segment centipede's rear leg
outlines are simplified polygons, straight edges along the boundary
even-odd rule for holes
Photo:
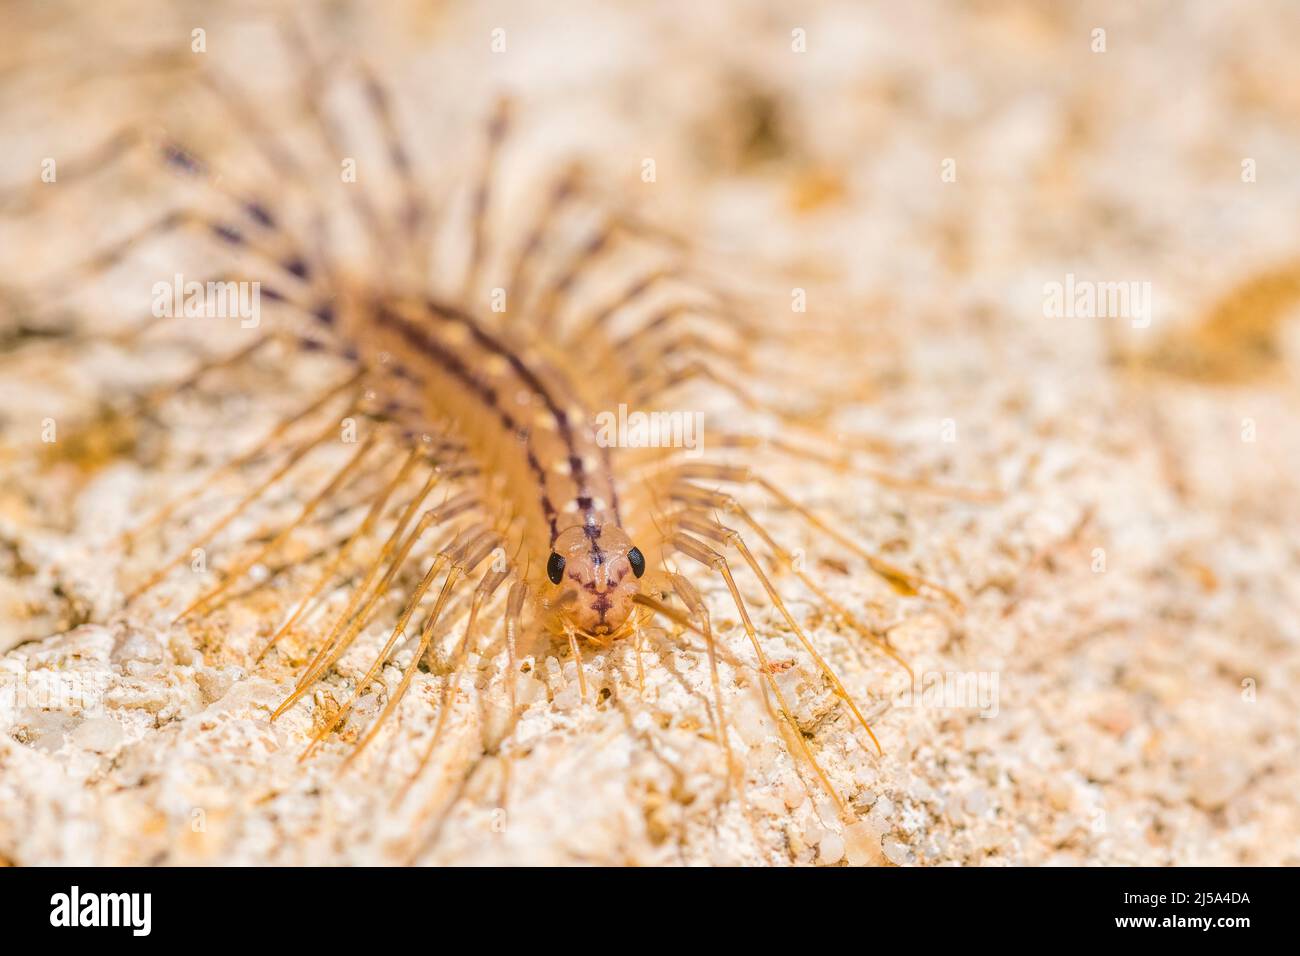
[[[284,460],[271,475],[258,483],[232,507],[172,559],[157,570],[130,592],[125,599],[126,605],[130,604],[157,585],[172,571],[188,558],[194,550],[204,547],[300,464],[311,452],[338,435],[339,427],[337,421],[331,421],[321,429],[311,434],[290,450]]]
[[[509,270],[506,288],[508,307],[513,314],[522,314],[532,287],[536,272],[547,248],[555,241],[554,232],[564,213],[579,198],[582,179],[582,169],[575,164],[562,171],[545,190],[546,198],[532,225],[527,229]]]
[[[358,470],[376,446],[378,440],[372,435],[362,442],[354,454],[332,475],[321,489],[303,504],[294,518],[274,531],[266,542],[250,556],[241,560],[224,572],[222,580],[197,598],[176,616],[174,624],[191,615],[206,614],[220,606],[219,598],[243,578],[250,569],[260,564],[288,541],[291,536],[307,522],[323,503],[332,499]]]
[[[207,476],[196,488],[168,500],[141,523],[125,531],[116,543],[118,547],[129,549],[141,536],[159,527],[184,504],[202,497],[204,493],[220,481],[241,470],[246,466],[279,450],[287,434],[300,423],[311,418],[341,396],[351,393],[353,402],[359,394],[360,384],[364,377],[364,371],[358,371],[314,397],[304,406],[277,422],[263,438],[246,451],[230,458]]]
[[[255,657],[259,662],[299,621],[315,599],[346,563],[355,547],[370,535],[380,519],[389,500],[396,491],[410,476],[425,451],[417,444],[409,453],[393,477],[382,485],[370,501],[367,511],[358,527],[332,551],[332,555],[309,590],[298,602],[285,621],[266,642]]]

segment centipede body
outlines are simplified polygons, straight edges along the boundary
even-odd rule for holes
[[[754,495],[897,592],[959,609],[955,593],[895,564],[823,520],[756,466],[764,454],[838,471],[857,469],[873,443],[834,448],[780,398],[753,394],[778,382],[768,353],[792,347],[793,341],[765,343],[751,314],[759,299],[724,280],[681,238],[659,231],[600,191],[576,164],[539,177],[530,201],[499,227],[499,160],[520,105],[506,101],[487,107],[467,181],[431,197],[416,180],[388,92],[374,72],[356,74],[398,184],[396,208],[382,209],[360,185],[339,202],[370,242],[369,260],[351,261],[329,245],[329,206],[313,211],[308,236],[271,195],[230,186],[216,161],[168,135],[125,130],[101,148],[105,158],[140,150],[160,175],[180,179],[217,202],[168,212],[87,257],[58,281],[89,282],[130,258],[142,244],[188,231],[209,244],[217,284],[258,280],[264,306],[276,316],[253,344],[202,362],[179,386],[138,397],[137,408],[153,408],[209,376],[255,359],[267,345],[332,357],[335,379],[250,449],[220,465],[203,486],[167,501],[112,542],[127,555],[161,539],[164,554],[123,586],[123,614],[141,613],[162,582],[244,523],[263,497],[293,480],[301,464],[339,439],[352,446],[292,516],[225,546],[217,573],[169,615],[176,626],[191,626],[225,612],[263,587],[256,577],[311,523],[340,505],[355,516],[350,531],[285,586],[285,610],[262,628],[252,666],[285,657],[294,639],[307,643],[292,689],[271,712],[271,720],[321,702],[317,691],[354,648],[368,647],[368,663],[342,698],[317,713],[303,758],[346,736],[345,774],[385,729],[423,666],[446,670],[430,710],[432,731],[395,797],[400,802],[418,781],[435,774],[469,654],[494,654],[510,717],[484,751],[508,750],[525,640],[555,643],[573,666],[580,700],[590,696],[587,655],[630,643],[639,675],[644,632],[659,627],[706,652],[713,689],[704,707],[726,791],[743,806],[745,786],[719,679],[719,660],[750,671],[755,688],[804,781],[850,821],[850,802],[822,767],[777,676],[789,666],[771,659],[753,609],[754,593],[773,609],[791,646],[808,656],[865,756],[882,752],[863,705],[824,658],[784,596],[791,581],[893,667],[908,668],[903,658],[847,606],[836,603],[749,501]],[[681,448],[618,448],[598,440],[597,415],[619,407],[654,408],[699,385],[783,430],[774,440],[726,422],[712,433],[723,454],[698,458]],[[745,650],[719,647],[715,613],[694,582],[718,579]],[[459,275],[429,275],[432,242],[462,244],[468,251]],[[299,177],[306,174],[265,124],[255,123],[260,147]],[[338,149],[338,133],[324,109],[310,107],[308,121],[325,153]],[[228,77],[208,84],[236,115],[257,115]],[[239,491],[224,508],[200,507],[218,482],[232,482]],[[354,713],[379,690],[383,707],[360,726]],[[198,510],[184,533],[168,531],[179,514]],[[464,216],[449,212],[456,189],[468,197]],[[427,805],[416,824],[439,832]],[[126,340],[143,342],[153,329],[148,322]],[[319,71],[305,58],[305,83]],[[384,673],[404,655],[391,683]]]

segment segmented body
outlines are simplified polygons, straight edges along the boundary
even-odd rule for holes
[[[291,633],[313,632],[314,654],[275,716],[298,704],[373,624],[381,622],[389,593],[403,593],[389,636],[346,703],[321,724],[308,753],[338,729],[389,661],[410,646],[400,683],[352,753],[353,758],[381,731],[432,645],[449,636],[451,669],[421,768],[431,761],[465,660],[487,629],[486,608],[499,608],[506,640],[505,684],[514,710],[517,639],[528,629],[567,639],[585,697],[582,646],[632,637],[653,620],[704,639],[712,675],[711,723],[730,778],[735,774],[709,607],[692,578],[719,576],[753,653],[751,661],[791,745],[845,815],[848,807],[815,759],[774,676],[731,564],[737,558],[873,745],[876,739],[856,703],[789,611],[771,574],[790,575],[856,634],[899,660],[850,610],[838,604],[733,493],[754,489],[839,551],[856,555],[897,590],[955,601],[949,592],[892,565],[817,516],[746,463],[682,455],[683,448],[616,449],[598,440],[595,413],[665,402],[681,387],[704,382],[778,422],[785,409],[755,401],[737,381],[754,357],[757,331],[730,294],[698,279],[676,246],[617,211],[605,211],[592,226],[563,225],[573,207],[599,208],[573,170],[565,170],[541,196],[533,226],[498,237],[489,226],[497,152],[506,136],[504,109],[488,123],[485,155],[465,223],[438,222],[417,183],[381,85],[367,77],[366,89],[403,188],[400,215],[387,218],[357,189],[347,199],[378,250],[414,267],[387,275],[383,256],[358,278],[335,262],[325,244],[306,241],[267,196],[232,192],[204,159],[175,141],[138,138],[173,172],[233,201],[222,215],[188,209],[170,214],[96,255],[76,273],[80,282],[101,274],[150,238],[192,228],[264,270],[263,296],[284,315],[267,336],[331,352],[353,370],[213,477],[228,478],[268,455],[283,462],[185,548],[127,591],[129,608],[175,570],[197,546],[205,546],[332,436],[338,412],[364,415],[372,425],[358,449],[291,521],[269,529],[222,568],[221,579],[182,610],[177,620],[203,617],[233,598],[234,587],[312,521],[323,503],[352,496],[367,478],[364,519],[292,594],[293,610],[268,633],[260,658]],[[457,236],[471,248],[462,280],[430,282],[418,237],[421,225]],[[842,466],[847,457],[724,428],[713,435],[722,448],[763,447],[778,454]],[[164,526],[182,502],[173,500],[123,537],[130,546]],[[593,272],[615,292],[574,307],[574,293]],[[311,617],[315,600],[342,585],[349,597],[323,621]],[[434,534],[441,534],[417,584],[404,584]],[[191,379],[254,354],[255,347],[202,365]],[[129,133],[104,149],[115,156],[138,140]],[[324,148],[332,146],[331,125],[314,116]],[[484,279],[493,262],[507,278],[499,288]],[[689,326],[701,318],[722,335],[700,336]],[[251,107],[236,100],[234,112],[251,116]],[[233,95],[224,81],[214,86],[227,100]],[[300,434],[313,418],[325,428]],[[407,634],[421,607],[426,617]]]

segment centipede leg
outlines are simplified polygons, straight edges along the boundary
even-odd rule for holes
[[[78,181],[118,163],[135,149],[144,137],[140,127],[126,127],[113,133],[102,143],[83,156],[69,160],[60,160],[58,174],[60,182]],[[35,211],[54,194],[47,183],[35,182],[26,186],[12,187],[0,190],[0,212],[17,215],[26,215]]]
[[[556,316],[561,305],[572,292],[584,271],[612,248],[615,238],[615,228],[611,222],[602,222],[595,231],[581,242],[576,251],[562,267],[558,275],[543,289],[533,310],[537,327],[537,334],[543,337],[551,337],[555,331]]]
[[[928,592],[941,598],[955,610],[962,611],[962,601],[950,590],[886,561],[820,518],[813,512],[786,493],[768,479],[746,467],[697,462],[677,466],[677,476],[686,479],[701,479],[756,486],[815,529],[831,538],[843,547],[862,558],[874,572],[897,591],[906,595],[914,595]]]
[[[473,302],[486,252],[487,225],[491,203],[491,194],[500,148],[508,133],[512,108],[509,99],[501,98],[496,104],[488,125],[484,155],[478,179],[472,193],[470,257],[462,283],[461,295],[462,301]]]
[[[255,660],[260,661],[297,622],[315,597],[319,594],[342,566],[357,543],[371,533],[391,495],[411,474],[423,451],[418,446],[412,450],[395,475],[380,490],[374,497],[361,523],[333,553],[332,557],[309,591],[298,603],[287,619],[260,650]]]
[[[518,712],[517,703],[517,678],[518,674],[517,647],[523,609],[528,597],[529,591],[526,581],[521,579],[515,582],[508,593],[505,623],[507,654],[507,690],[511,723],[515,720]]]
[[[129,605],[142,595],[151,589],[176,567],[183,562],[193,549],[203,547],[285,476],[312,451],[337,433],[337,425],[331,421],[325,428],[293,450],[283,464],[269,477],[259,484],[197,539],[130,593],[125,599],[125,604]]]
[[[565,336],[566,345],[591,341],[616,314],[635,305],[649,295],[661,283],[678,275],[677,270],[670,267],[660,267],[630,280],[624,287],[604,301],[574,325],[572,331]]]
[[[282,527],[252,556],[238,563],[226,572],[222,581],[203,594],[177,615],[173,622],[177,623],[192,614],[209,613],[217,607],[216,599],[238,582],[249,569],[260,563],[280,546],[300,527],[307,521],[323,502],[331,498],[360,466],[376,445],[376,437],[370,436],[358,449],[356,453],[330,478],[326,485],[303,505],[294,519]]]
[[[418,760],[416,766],[392,801],[395,806],[401,803],[409,789],[431,760],[446,727],[465,660],[477,634],[477,624],[481,610],[510,574],[509,569],[499,570],[490,567],[475,589],[466,626],[461,638],[452,652],[449,670],[443,686],[438,717],[429,741]],[[432,638],[439,608],[435,607],[422,631],[421,642],[405,672],[401,683],[378,720],[377,725],[397,706]],[[377,727],[372,727],[366,738],[358,745],[350,761],[377,732]]]
[[[837,695],[847,703],[854,717],[870,738],[878,754],[884,754],[879,741],[853,698],[833,670],[815,648],[798,622],[790,612],[780,594],[746,544],[741,533],[724,526],[715,519],[703,517],[685,517],[678,522],[679,527],[695,534],[707,537],[722,544],[736,549],[758,580],[772,603],[794,633],[799,643],[812,658],[820,672],[831,684]]]
[[[299,186],[299,192],[309,192],[310,176],[292,151],[284,143],[273,126],[263,121],[261,111],[252,107],[245,92],[227,78],[210,69],[202,72],[201,76],[207,88],[226,109],[239,128],[249,132],[248,139],[263,157],[277,184],[284,181]],[[326,238],[328,234],[324,213],[318,204],[312,203],[311,248],[314,254],[314,259],[328,286],[335,271]],[[246,205],[254,218],[269,225],[274,223],[269,217],[259,215],[260,209]]]
[[[366,372],[359,370],[347,379],[330,388],[293,414],[283,419],[252,448],[221,465],[190,492],[167,501],[138,526],[125,532],[116,544],[121,547],[127,547],[140,536],[157,527],[169,518],[180,505],[200,495],[218,481],[236,472],[276,447],[282,437],[301,421],[313,415],[338,396],[359,384]]]
[[[329,157],[341,157],[349,154],[343,147],[339,128],[322,107],[327,87],[326,70],[315,57],[305,33],[298,23],[290,19],[281,24],[286,47],[297,62],[298,70],[299,101],[318,140]],[[373,246],[384,258],[393,254],[391,236],[367,190],[354,188],[345,190],[351,205],[364,227]]]
[[[895,650],[848,609],[834,599],[801,566],[792,554],[778,543],[772,535],[743,505],[730,495],[689,484],[680,484],[670,492],[671,496],[686,503],[687,507],[730,514],[738,518],[755,532],[780,564],[791,571],[832,613],[882,653],[897,663],[907,671],[909,678],[913,676],[912,667]]]
[[[419,494],[407,505],[369,566],[359,586],[353,588],[346,606],[336,617],[326,637],[295,685],[294,694],[273,715],[273,720],[287,709],[334,660],[331,656],[344,638],[344,627],[355,618],[358,607],[370,592],[370,587],[391,557],[392,562],[382,581],[387,581],[395,574],[406,554],[433,521],[427,512],[409,535],[403,536],[414,514],[439,477],[435,471],[426,481]]]
[[[495,536],[479,527],[473,527],[463,532],[439,553],[407,601],[389,638],[363,677],[356,685],[349,699],[316,734],[300,759],[308,758],[326,737],[345,719],[361,695],[375,679],[394,648],[403,635],[407,624],[435,579],[445,568],[446,578],[427,626],[421,636],[420,648],[408,669],[411,676],[432,636],[432,630],[459,578],[479,564],[497,544]],[[404,682],[400,692],[406,691]]]
[[[273,715],[274,720],[302,696],[346,651],[371,618],[378,602],[387,592],[414,546],[428,530],[460,512],[448,509],[452,502],[427,510],[408,532],[407,527],[419,505],[439,476],[435,471],[416,498],[409,503],[377,554],[371,561],[359,586],[353,588],[347,604],[337,616],[326,637],[295,685],[294,691]],[[469,508],[473,502],[465,501],[464,507]],[[382,570],[384,575],[375,580]]]
[[[830,796],[844,819],[852,819],[851,813],[807,743],[784,693],[774,678],[769,660],[762,648],[745,603],[737,585],[726,557],[699,540],[683,532],[677,532],[672,539],[672,546],[678,551],[721,575],[730,593],[745,632],[754,650],[762,678],[777,700],[779,713],[797,747],[813,770],[825,792]]]
[[[708,608],[692,583],[684,575],[673,573],[670,578],[674,592],[687,608],[689,613],[699,626],[704,636],[710,668],[710,676],[713,695],[713,718],[715,735],[723,750],[728,770],[729,785],[736,785],[738,790],[737,765],[730,744],[728,723],[722,693],[717,660],[717,652]]]
[[[366,595],[374,575],[383,564],[400,534],[401,525],[396,529],[372,566],[362,586],[356,589],[348,606],[338,618],[328,638],[309,665],[290,696],[271,715],[275,720],[292,706],[340,659],[369,621],[378,602],[388,590],[415,544],[430,527],[444,522],[473,504],[472,500],[462,500],[455,504],[449,502],[438,508],[428,510],[410,531],[397,549],[385,573],[360,609],[353,612],[361,598]]]
[[[708,361],[701,359],[692,359],[677,368],[661,368],[654,366],[647,368],[643,383],[634,392],[630,404],[635,407],[643,405],[654,398],[695,380],[705,380],[731,395],[749,410],[759,412],[771,412],[784,418],[790,415],[785,410],[770,408],[756,398],[741,384],[717,369]]]
[[[111,243],[89,258],[56,275],[41,280],[42,295],[56,300],[68,289],[75,289],[105,273],[123,261],[140,244],[185,230],[192,230],[220,242],[223,246],[254,255],[277,270],[280,276],[294,282],[303,281],[300,273],[304,267],[292,254],[288,259],[278,255],[267,246],[251,238],[238,226],[231,222],[194,209],[183,208],[168,212]]]
[[[561,173],[550,186],[546,202],[533,225],[528,231],[512,266],[506,288],[508,302],[517,303],[516,310],[521,310],[531,289],[531,284],[538,260],[551,237],[551,231],[565,208],[578,196],[582,173],[580,166],[572,165]]]

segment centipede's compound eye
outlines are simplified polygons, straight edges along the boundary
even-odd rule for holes
[[[645,573],[645,560],[643,555],[638,548],[634,547],[627,552],[627,558],[635,577],[639,578]]]
[[[547,563],[547,573],[548,577],[552,583],[558,585],[562,581],[566,564],[566,559],[558,553],[552,552]]]

